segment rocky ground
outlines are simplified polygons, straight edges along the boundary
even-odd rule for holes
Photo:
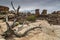
[[[29,23],[29,25],[27,25],[25,24],[22,29],[18,31],[18,27],[19,29],[21,25],[16,26],[13,30],[16,29],[15,33],[16,32],[20,33],[18,34],[23,34],[25,31],[29,29],[37,26],[37,27],[40,26],[41,28],[42,29],[38,28],[37,28],[33,30],[29,31],[25,37],[21,37],[21,38],[14,37],[14,40],[60,40],[60,25],[52,25],[51,23],[51,25],[45,20],[37,20],[37,21],[33,23]],[[0,30],[0,40],[5,40],[4,37],[1,36],[7,29],[6,23],[2,21],[0,21],[0,27],[1,25]],[[11,24],[13,22],[8,22]]]

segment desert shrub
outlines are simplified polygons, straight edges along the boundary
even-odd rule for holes
[[[27,18],[28,21],[35,21],[36,19],[37,18],[33,15],[29,16]]]
[[[17,22],[16,21],[15,26],[19,25],[19,22]]]

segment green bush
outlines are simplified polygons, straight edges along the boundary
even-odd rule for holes
[[[19,25],[19,22],[17,22],[16,21],[15,26]]]
[[[27,19],[29,21],[35,21],[36,19],[36,17],[32,15],[30,16],[28,16]]]

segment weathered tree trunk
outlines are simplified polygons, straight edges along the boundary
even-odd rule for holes
[[[13,40],[14,31],[10,29],[6,31],[4,35],[6,40]]]
[[[12,8],[16,11],[15,14],[15,18],[12,25],[9,25],[8,20],[8,16],[6,14],[6,20],[7,30],[3,35],[6,40],[14,40],[14,36],[18,37],[22,37],[26,35],[28,31],[32,30],[36,28],[40,28],[42,27],[38,27],[32,28],[28,30],[25,30],[27,31],[23,34],[19,35],[12,30],[15,26],[15,22],[17,21],[19,16],[19,12],[20,6],[18,6],[17,10],[15,9],[12,2],[11,1]],[[24,24],[25,23],[23,23],[22,28]]]
[[[8,20],[8,15],[6,15],[6,19],[7,31],[1,36],[5,36],[3,37],[7,40],[13,40],[13,36],[15,35],[14,31],[12,29],[16,26],[14,25],[15,23],[18,19],[20,6],[18,6],[17,10],[15,9],[12,2],[11,3],[13,10],[14,8],[15,14],[15,18],[12,25],[9,25]]]

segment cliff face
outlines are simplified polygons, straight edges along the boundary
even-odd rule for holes
[[[50,24],[59,25],[60,25],[60,20],[59,22],[60,18],[60,11],[54,11],[50,14],[47,14],[47,10],[45,9],[43,10],[41,14],[40,13],[38,9],[36,10],[35,11],[35,16],[37,16],[37,19],[43,20],[47,20]]]
[[[5,6],[0,6],[0,11],[9,11],[9,8]]]
[[[58,14],[57,12],[56,14],[52,14],[40,15],[38,19],[43,20],[47,20],[50,24],[59,25],[60,25],[60,13]]]

